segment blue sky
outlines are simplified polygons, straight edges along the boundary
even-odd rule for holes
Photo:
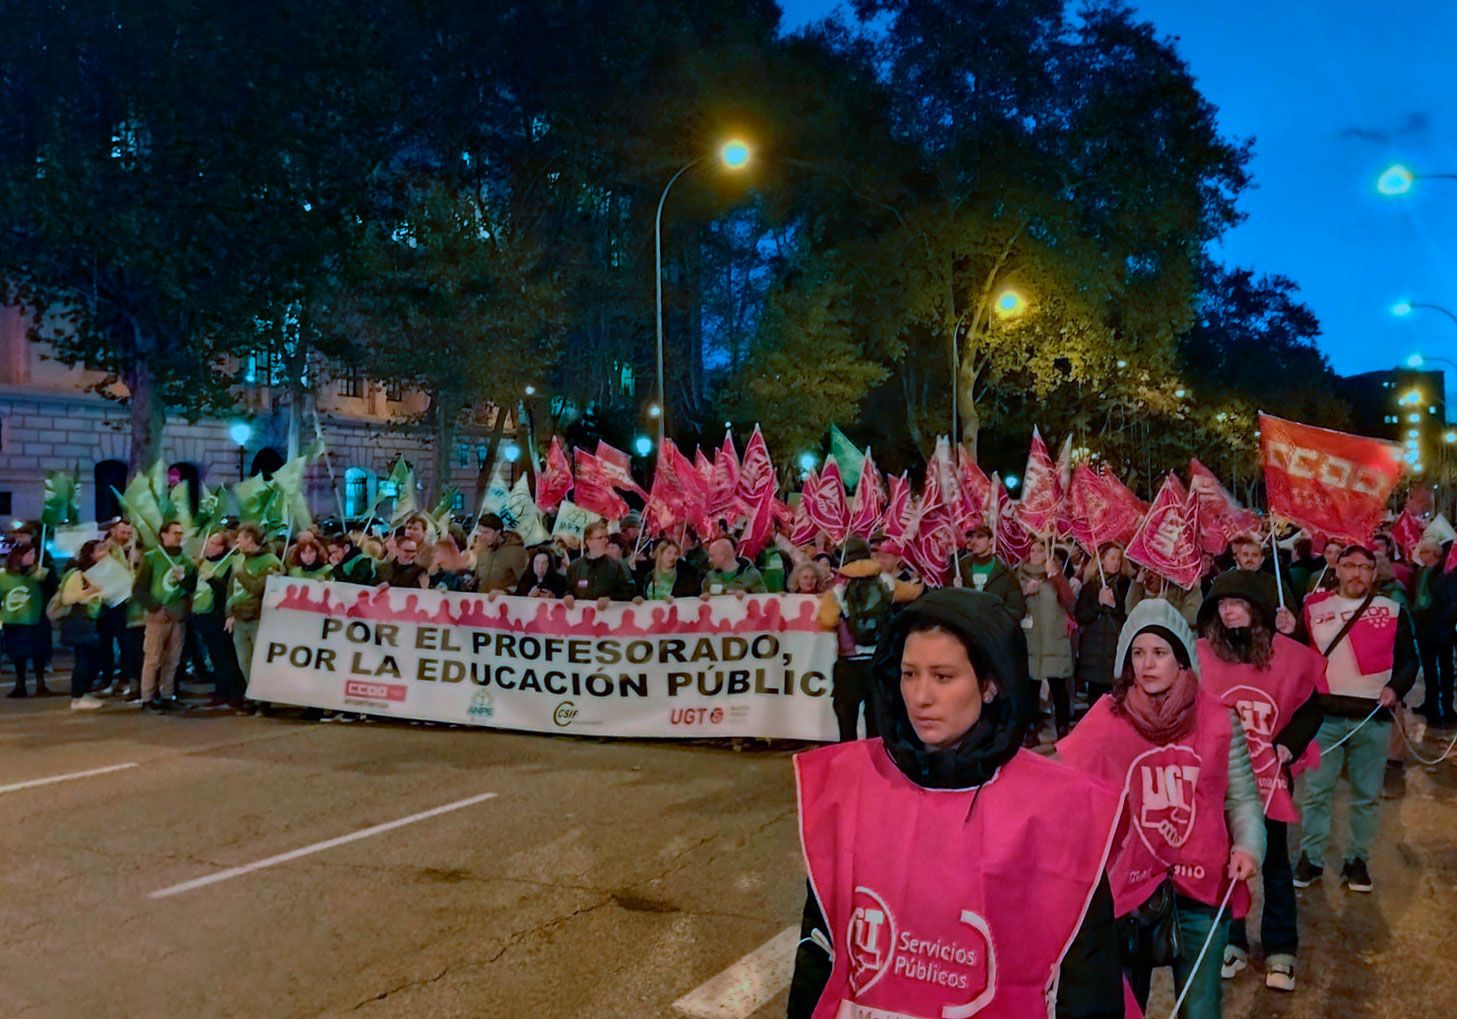
[[[1457,360],[1457,326],[1439,313],[1418,311],[1401,320],[1388,311],[1399,298],[1445,305],[1457,312],[1457,181],[1418,181],[1410,195],[1395,199],[1378,195],[1373,184],[1382,169],[1397,160],[1419,172],[1457,172],[1457,0],[1415,0],[1394,4],[1340,0],[1135,0],[1133,7],[1175,43],[1218,110],[1225,134],[1254,140],[1253,187],[1240,202],[1247,219],[1222,242],[1222,261],[1293,278],[1322,323],[1321,345],[1338,372],[1346,374],[1393,366],[1415,351]],[[832,0],[781,0],[786,31],[825,15],[837,6]]]

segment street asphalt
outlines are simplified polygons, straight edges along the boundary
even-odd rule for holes
[[[587,739],[391,723],[321,724],[288,714],[267,718],[187,712],[161,717],[110,703],[101,712],[70,712],[66,697],[0,702],[0,929],[0,1017],[307,1016],[669,1017],[695,1015],[757,1019],[784,1015],[788,964],[804,891],[789,747]],[[1293,996],[1265,990],[1259,963],[1227,986],[1226,1016],[1432,1017],[1457,1015],[1457,968],[1449,962],[1457,934],[1457,771],[1449,764],[1410,768],[1405,796],[1385,805],[1374,896],[1345,893],[1333,879],[1302,894],[1300,988]],[[1149,1014],[1163,1018],[1171,1004],[1164,979]]]

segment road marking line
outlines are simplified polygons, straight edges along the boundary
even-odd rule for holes
[[[120,764],[31,780],[0,786],[0,794],[62,782],[85,778],[137,767],[137,762],[130,762]]]
[[[780,932],[767,942],[700,986],[674,1002],[673,1008],[685,1014],[703,1019],[746,1019],[790,984],[795,952],[799,937],[799,925],[793,925]]]
[[[147,898],[161,899],[196,889],[372,836],[483,802],[496,797],[497,793],[489,792],[451,803],[293,850],[244,865],[228,869],[151,892]]]

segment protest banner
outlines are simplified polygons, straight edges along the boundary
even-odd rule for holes
[[[1402,472],[1401,447],[1395,443],[1320,428],[1261,414],[1259,419],[1262,457],[1270,512],[1325,535],[1349,541],[1367,542],[1380,523],[1389,497]]]
[[[594,603],[462,594],[400,588],[378,588],[274,576],[267,583],[248,693],[253,700],[396,717],[550,733],[635,737],[759,737],[833,741],[837,733],[829,696],[836,649],[834,634],[818,627],[815,596],[773,595],[611,605],[602,611]]]

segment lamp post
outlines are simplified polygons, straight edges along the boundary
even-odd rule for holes
[[[239,482],[245,480],[245,467],[246,445],[251,437],[252,431],[250,425],[245,422],[235,422],[229,428],[229,436],[237,447]]]
[[[664,353],[662,247],[661,230],[663,210],[670,191],[680,177],[710,157],[705,155],[697,158],[679,168],[668,181],[660,197],[655,218],[656,342],[657,402],[660,412],[658,419],[658,442],[660,446],[665,436],[666,420]],[[730,140],[723,145],[719,152],[719,158],[726,169],[737,170],[747,165],[750,157],[750,151],[746,143],[740,140]]]
[[[1376,187],[1380,194],[1390,197],[1402,196],[1410,192],[1418,179],[1434,179],[1457,180],[1457,173],[1417,173],[1402,164],[1393,164],[1385,169],[1377,178]]]

